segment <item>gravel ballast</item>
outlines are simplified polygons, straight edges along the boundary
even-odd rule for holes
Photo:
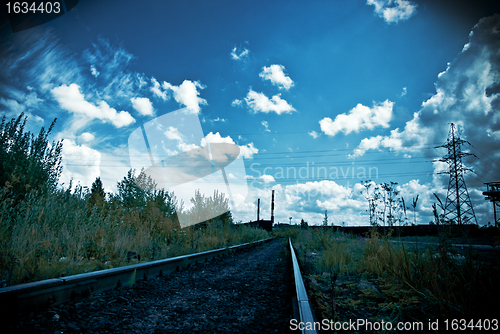
[[[232,255],[201,264],[160,278],[138,281],[131,287],[124,287],[70,302],[36,313],[21,315],[15,324],[8,325],[7,332],[12,333],[203,333],[288,333],[292,310],[292,275],[289,265],[289,252],[282,240],[276,239],[262,245],[241,251]]]

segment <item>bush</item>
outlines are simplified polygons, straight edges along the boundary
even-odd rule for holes
[[[42,191],[50,191],[55,189],[62,169],[61,161],[62,145],[62,141],[49,144],[48,137],[55,124],[56,120],[55,118],[47,131],[42,127],[39,133],[36,137],[32,133],[24,131],[27,119],[22,112],[17,118],[6,122],[6,118],[4,115],[0,126],[0,188],[3,188],[2,196],[1,200],[8,200],[16,204],[22,201],[26,194]]]

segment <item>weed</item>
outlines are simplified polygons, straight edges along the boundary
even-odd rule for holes
[[[0,276],[7,281],[7,285],[17,284],[117,267],[141,261],[155,260],[248,242],[269,237],[269,233],[263,230],[221,222],[216,220],[208,223],[205,229],[195,226],[181,229],[178,222],[170,218],[162,216],[155,207],[149,207],[142,215],[135,210],[124,210],[118,206],[114,207],[108,203],[105,209],[89,208],[76,189],[69,197],[66,190],[59,190],[42,196],[27,195],[15,216],[6,203],[1,204],[7,209],[0,212]],[[128,254],[136,254],[133,258]]]
[[[322,229],[296,230],[294,244],[299,252],[298,256],[303,262],[304,276],[315,279],[309,285],[322,317],[337,319],[378,315],[392,322],[419,317],[444,318],[460,317],[465,318],[495,316],[493,309],[486,306],[493,304],[500,296],[500,268],[498,258],[482,259],[471,245],[460,252],[450,242],[451,234],[443,232],[435,245],[418,246],[412,243],[394,242],[373,230],[369,234],[369,238],[356,238],[324,228]],[[331,296],[326,292],[331,291]]]

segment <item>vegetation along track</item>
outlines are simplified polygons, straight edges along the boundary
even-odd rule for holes
[[[145,280],[139,280],[131,287],[116,288],[78,300],[68,302],[37,313],[33,312],[19,317],[14,324],[8,325],[7,332],[14,333],[198,333],[288,333],[292,309],[292,275],[289,264],[290,258],[284,239],[276,239],[253,248],[246,249],[228,256],[199,264],[189,269],[175,272],[160,278]]]

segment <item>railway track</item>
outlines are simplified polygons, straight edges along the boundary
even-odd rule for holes
[[[311,313],[294,250],[289,256],[287,246],[293,251],[291,241],[286,243],[279,239],[266,239],[256,242],[163,260],[27,284],[0,289],[1,316],[11,319],[2,321],[3,332],[14,333],[214,333],[289,333],[294,309],[298,310],[296,316],[297,322],[313,321]]]

